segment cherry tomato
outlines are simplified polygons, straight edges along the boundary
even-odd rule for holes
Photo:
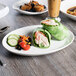
[[[26,45],[26,49],[25,47],[24,50],[29,50],[30,49],[30,45]]]
[[[23,41],[18,44],[25,50],[29,50],[30,49],[30,45],[26,45],[25,42],[23,42]]]
[[[23,42],[20,42],[19,44],[23,49],[27,47],[26,46],[25,42],[21,41]]]

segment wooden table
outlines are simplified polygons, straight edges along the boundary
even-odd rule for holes
[[[0,0],[0,2],[5,4],[9,6],[10,10],[9,14],[5,17],[1,19],[0,20],[0,25],[4,26],[9,25],[10,27],[10,29],[5,32],[6,33],[0,34],[0,59],[3,64],[7,64],[5,66],[1,66],[0,64],[0,76],[76,76],[76,21],[74,21],[68,18],[64,15],[61,12],[60,14],[61,20],[62,18],[62,23],[66,26],[74,33],[75,37],[75,39],[73,43],[68,47],[58,52],[51,54],[43,56],[33,57],[29,57],[19,56],[8,52],[2,45],[2,43],[1,43],[4,36],[11,31],[24,26],[28,26],[38,24],[40,24],[40,21],[46,18],[48,14],[46,13],[42,15],[32,16],[24,15],[20,14],[16,11],[12,9],[12,4],[18,0]]]

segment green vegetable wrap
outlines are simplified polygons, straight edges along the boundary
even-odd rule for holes
[[[68,29],[59,22],[54,19],[47,19],[49,20],[44,20],[40,23],[43,25],[43,29],[47,30],[55,39],[59,40],[63,40],[67,37],[68,33]],[[52,20],[52,21],[51,22],[51,20]],[[51,26],[51,24],[52,24],[52,25]]]
[[[33,40],[34,46],[41,48],[48,48],[50,45],[51,36],[49,32],[48,31],[41,28],[38,28],[34,30],[33,35]]]

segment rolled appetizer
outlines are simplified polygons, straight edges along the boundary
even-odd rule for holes
[[[63,40],[67,37],[68,33],[68,29],[59,22],[57,20],[53,19],[49,19],[41,21],[42,26],[43,24],[43,29],[47,30],[55,39],[59,40]]]
[[[41,29],[43,28],[38,28],[34,30],[33,35],[33,42],[36,47],[43,48],[48,48],[50,45],[51,36],[49,32],[46,30]]]

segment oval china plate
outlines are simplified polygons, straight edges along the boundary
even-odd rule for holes
[[[68,17],[74,20],[76,20],[76,16],[72,15],[67,13],[67,9],[71,8],[72,7],[76,6],[76,0],[65,0],[61,2],[61,6],[60,9],[62,13],[63,13]]]
[[[42,25],[31,25],[33,26],[29,26],[21,28],[11,32],[4,37],[2,42],[3,46],[8,50],[6,51],[9,51],[13,53],[25,56],[35,56],[48,54],[56,52],[63,49],[64,48],[68,46],[73,42],[74,38],[74,36],[72,32],[70,30],[69,33],[68,37],[61,41],[53,40],[51,40],[51,44],[49,48],[45,49],[41,49],[33,46],[33,44],[30,49],[31,50],[26,51],[22,50],[20,51],[16,49],[14,48],[16,47],[10,47],[7,43],[7,37],[11,34],[25,35],[30,35],[28,36],[32,37],[32,34],[33,30],[39,27],[42,27]]]
[[[44,11],[40,12],[32,12],[24,11],[20,9],[20,6],[26,3],[29,3],[31,1],[29,0],[21,0],[13,4],[13,9],[14,9],[19,12],[25,14],[29,15],[33,15],[42,14],[48,11],[47,8],[47,0],[43,1],[44,0],[34,0],[36,1],[40,2],[38,3],[46,6],[46,9]]]

